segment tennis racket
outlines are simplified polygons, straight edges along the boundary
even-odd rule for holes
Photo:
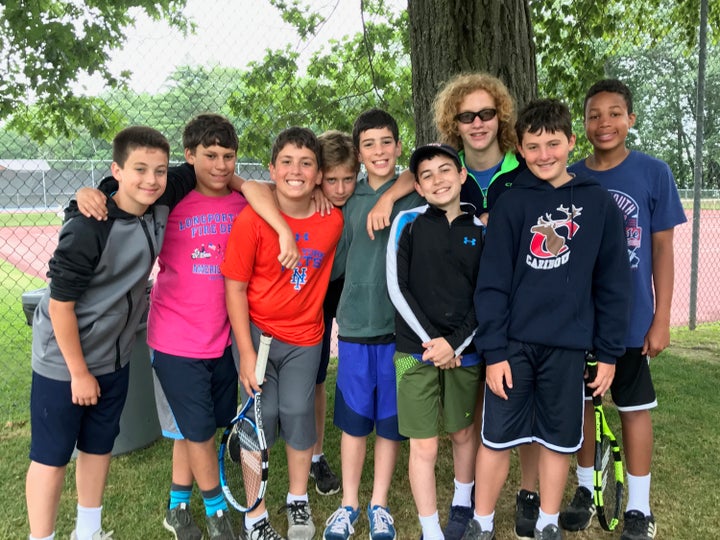
[[[602,401],[602,396],[593,396],[593,401],[595,424],[594,490],[593,498],[599,524],[605,531],[613,531],[618,523],[622,506],[624,493],[624,478],[621,452],[616,438],[608,426],[604,412]],[[589,376],[589,380],[593,381],[597,373],[597,359],[593,353],[588,353],[586,357]]]
[[[262,423],[261,394],[258,392],[249,397],[236,416],[224,430],[218,455],[219,463],[220,483],[225,497],[229,504],[240,512],[249,512],[256,508],[264,498],[268,476],[269,455]],[[256,378],[261,386],[264,379],[270,345],[273,336],[262,333],[257,353]],[[254,420],[248,414],[252,407]]]

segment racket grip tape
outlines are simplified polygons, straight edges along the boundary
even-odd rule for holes
[[[267,363],[272,336],[266,333],[261,333],[257,354],[256,369],[256,379],[259,385],[262,385],[265,375]]]

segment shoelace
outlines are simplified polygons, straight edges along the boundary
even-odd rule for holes
[[[521,511],[524,517],[530,519],[536,519],[539,506],[538,502],[538,498],[535,494],[531,494],[525,497],[524,497],[521,503]]]
[[[327,461],[326,460],[321,458],[318,462],[320,476],[330,476],[331,474],[331,470],[329,465]]]
[[[326,524],[329,528],[329,532],[343,534],[347,531],[350,535],[354,533],[354,529],[351,522],[351,512],[343,507],[337,510],[327,519]]]
[[[646,534],[648,530],[649,526],[648,521],[643,514],[634,512],[630,512],[625,517],[625,529],[634,534]]]
[[[293,502],[287,505],[287,507],[290,511],[292,520],[294,524],[300,524],[302,525],[307,524],[310,518],[310,514],[308,510],[308,504],[303,502]]]
[[[393,524],[394,520],[392,516],[382,507],[372,510],[372,528],[375,533],[383,533],[389,531],[389,526]]]
[[[283,540],[281,536],[271,527],[270,523],[267,519],[263,519],[262,521],[256,524],[249,534],[249,538],[252,540]]]

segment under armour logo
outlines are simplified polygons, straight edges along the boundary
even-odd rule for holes
[[[305,232],[306,233],[296,233],[295,236],[296,242],[299,242],[302,238],[302,240],[309,241],[309,233]]]
[[[464,237],[463,243],[466,245],[470,245],[475,246],[477,241],[477,239],[476,238],[472,238]]]

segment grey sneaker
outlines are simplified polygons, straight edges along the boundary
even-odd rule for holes
[[[174,536],[175,540],[202,540],[202,533],[193,520],[192,516],[186,503],[182,503],[173,509],[167,509],[163,524],[164,528],[171,532]]]
[[[534,540],[562,540],[563,536],[561,531],[558,526],[553,524],[549,524],[542,529],[542,531],[535,529],[534,534]]]
[[[340,506],[327,520],[325,529],[323,535],[323,540],[348,540],[354,532],[354,525],[358,520],[360,513],[360,509],[354,509],[350,506]]]
[[[578,487],[570,504],[565,510],[560,513],[559,520],[561,527],[568,531],[579,531],[588,528],[596,511],[591,492],[586,488],[582,487]]]
[[[540,503],[540,499],[538,493],[521,489],[518,493],[516,497],[515,528],[515,536],[521,540],[532,540],[534,537],[534,532],[539,513]]]
[[[206,516],[207,529],[210,540],[236,540],[237,537],[233,531],[228,512],[219,509],[216,514],[210,516]]]
[[[322,455],[317,463],[311,463],[310,474],[310,478],[314,479],[316,483],[316,491],[322,495],[329,495],[337,493],[340,489],[340,481],[339,479],[332,470],[324,455]]]
[[[266,518],[255,524],[251,530],[247,530],[243,526],[241,530],[240,540],[285,540],[285,538],[275,531],[267,518]]]
[[[315,533],[315,529],[309,504],[307,501],[295,501],[286,505],[286,510],[288,522],[288,540],[312,540]]]
[[[92,536],[92,540],[113,540],[112,536],[114,531],[105,532],[101,530],[97,530]],[[70,536],[70,540],[77,540],[77,534],[75,530],[73,530]]]
[[[370,525],[370,540],[395,540],[396,536],[396,531],[394,527],[394,520],[389,511],[389,508],[378,505],[372,506],[368,505],[367,512],[368,518]]]
[[[462,540],[495,540],[495,533],[494,528],[489,531],[483,531],[479,523],[475,519],[471,519],[468,523],[467,527],[463,536],[462,535]]]
[[[636,510],[632,510],[624,513],[624,518],[623,531],[621,536],[621,540],[641,540],[654,539],[657,532],[657,528],[655,523],[655,519],[652,513],[646,516],[641,512]]]

